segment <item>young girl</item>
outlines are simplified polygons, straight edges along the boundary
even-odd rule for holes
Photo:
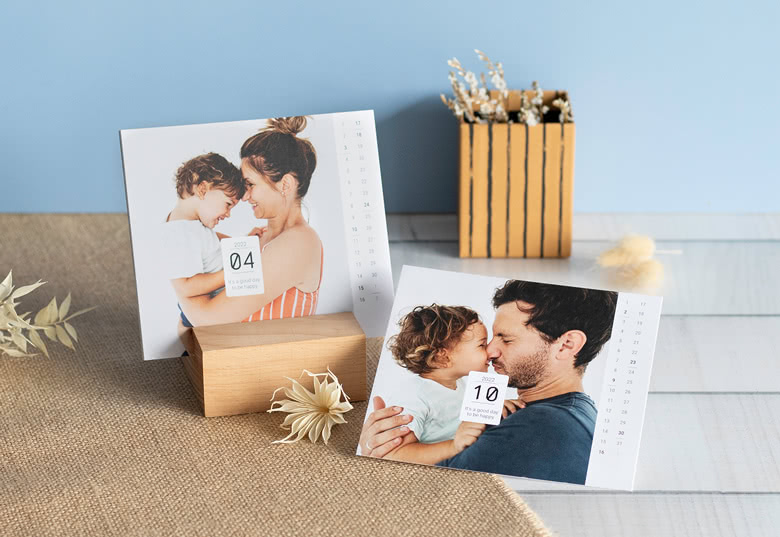
[[[228,217],[232,209],[244,195],[246,188],[245,181],[239,169],[219,154],[209,153],[194,158],[184,163],[177,171],[175,181],[178,200],[163,226],[163,241],[164,249],[161,253],[168,276],[178,296],[189,297],[212,293],[224,287],[224,276],[219,239],[224,238],[213,229],[221,220]],[[182,325],[187,328],[192,326],[181,312]]]
[[[412,386],[405,386],[400,400],[394,395],[391,402],[404,408],[404,413],[413,416],[408,426],[411,432],[405,436],[402,443],[385,457],[394,460],[430,464],[452,457],[473,443],[484,430],[485,425],[471,422],[460,422],[459,416],[466,385],[466,378],[470,371],[487,372],[490,361],[487,352],[487,331],[476,312],[464,306],[445,306],[434,304],[430,306],[419,306],[400,320],[400,332],[390,340],[389,347],[397,363],[415,375]]]

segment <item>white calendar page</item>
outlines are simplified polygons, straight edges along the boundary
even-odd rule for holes
[[[306,140],[315,155],[306,193],[299,197],[295,181],[291,191],[282,191],[282,185],[265,176],[264,183],[254,186],[243,200],[231,200],[230,186],[245,179],[240,148],[270,123],[265,119],[196,125],[122,130],[120,134],[144,356],[145,360],[180,356],[185,349],[178,336],[186,320],[195,325],[216,324],[352,311],[369,337],[382,335],[392,303],[393,286],[373,111],[352,112],[307,116],[305,127],[297,133],[284,133],[290,138],[261,146],[270,164],[302,162],[293,150]],[[298,221],[306,223],[300,248],[288,247],[289,257],[268,268],[272,256],[262,249],[282,237],[281,233],[266,244],[262,235],[283,219],[294,218],[291,198],[298,198],[300,210]],[[227,268],[232,277],[262,268],[265,274],[254,275],[265,295],[226,297],[218,275],[209,277]],[[224,179],[212,181],[202,201],[196,184],[190,192],[177,188],[177,177],[192,177],[179,170],[187,163],[198,163],[197,171],[206,178],[210,174]],[[244,250],[224,251],[221,237],[243,238],[253,232],[260,235],[260,252]],[[192,321],[179,309],[183,300],[196,309]],[[223,267],[222,259],[235,260],[235,267]],[[226,200],[238,202],[228,212]],[[201,297],[188,303],[189,294]],[[321,267],[321,281],[315,279]],[[238,280],[239,288],[249,288]]]
[[[454,432],[460,422],[462,404],[487,404],[489,383],[478,383],[482,377],[489,381],[492,373],[510,376],[505,399],[529,398],[527,406],[495,426],[489,426],[471,446],[439,463],[448,467],[625,490],[632,490],[662,303],[661,297],[582,288],[403,266],[366,415],[373,411],[374,396],[380,396],[387,406],[400,406],[413,418],[409,426],[415,435],[427,437],[426,427]],[[449,364],[441,367],[441,374],[414,371],[414,363],[397,357],[429,346],[436,351],[443,325],[458,326],[452,314],[442,309],[424,316],[434,305],[465,308],[477,314],[485,332],[485,349],[476,348],[468,333],[454,340],[468,351],[450,356]],[[453,379],[448,370],[463,373],[461,363],[473,370],[461,380],[469,389],[458,392],[441,388]],[[576,373],[573,360],[581,353],[590,355],[583,374]],[[503,303],[498,308],[493,304],[497,295]],[[602,343],[585,348],[586,340]],[[461,347],[450,347],[447,353],[460,352]],[[488,375],[475,375],[472,371],[486,371]],[[567,355],[577,349],[574,359]],[[444,384],[433,384],[438,377]],[[502,299],[498,289],[505,289]]]
[[[337,143],[339,174],[341,181],[344,227],[347,243],[347,255],[352,294],[353,311],[369,337],[382,335],[392,302],[393,294],[392,274],[390,268],[389,245],[380,176],[377,144],[373,112],[353,112],[341,114],[334,120],[334,136]]]
[[[661,297],[620,292],[618,296],[616,312],[609,345],[605,359],[606,364],[601,387],[601,404],[590,455],[586,485],[605,488],[633,490],[634,479],[644,418],[662,303]]]

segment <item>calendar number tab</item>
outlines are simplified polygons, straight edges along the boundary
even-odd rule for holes
[[[508,383],[508,376],[492,373],[471,371],[469,374],[466,391],[462,405],[460,416],[461,421],[467,421],[495,425],[499,423],[501,419],[505,395]]]
[[[263,294],[264,287],[259,239],[256,235],[248,237],[235,237],[225,238],[220,241],[223,263],[225,282],[225,292],[228,297]]]

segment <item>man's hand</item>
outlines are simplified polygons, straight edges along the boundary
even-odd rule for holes
[[[359,443],[362,455],[381,458],[400,445],[403,437],[409,433],[410,429],[404,426],[413,420],[411,415],[399,415],[404,409],[396,406],[387,408],[381,397],[375,396],[374,401],[374,411],[369,415],[362,428]]]
[[[502,418],[506,418],[508,415],[513,413],[518,410],[526,407],[526,403],[519,398],[512,400],[505,400],[504,403],[502,413]]]
[[[455,450],[459,453],[474,443],[485,429],[485,424],[480,423],[463,421],[461,422],[456,431],[453,441]]]

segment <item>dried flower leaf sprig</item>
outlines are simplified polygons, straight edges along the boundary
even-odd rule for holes
[[[307,374],[313,378],[313,393],[308,390],[295,380],[285,377],[292,382],[292,388],[281,387],[274,391],[272,398],[272,406],[267,412],[285,412],[290,413],[279,427],[291,431],[286,437],[272,443],[294,443],[307,436],[312,443],[316,443],[317,439],[321,436],[325,444],[328,443],[333,425],[347,423],[342,415],[353,408],[337,377],[328,369],[327,373],[312,373],[305,369],[300,375]],[[276,393],[281,390],[289,399],[273,401]],[[325,377],[320,383],[319,377]]]
[[[20,304],[17,300],[47,283],[40,280],[33,284],[14,288],[11,270],[0,285],[0,352],[15,357],[32,356],[36,353],[27,352],[31,346],[49,356],[48,350],[39,332],[43,332],[49,340],[59,342],[72,350],[78,339],[77,332],[69,321],[75,317],[91,311],[93,307],[70,313],[71,297],[70,292],[58,307],[56,296],[31,319],[31,312],[19,314],[16,309]]]
[[[449,99],[442,93],[440,97],[442,101],[454,114],[459,120],[475,123],[497,122],[502,123],[520,123],[532,126],[543,122],[549,109],[543,102],[544,93],[537,81],[533,82],[531,91],[533,95],[530,99],[525,91],[521,92],[521,106],[518,112],[509,112],[509,91],[505,80],[502,62],[494,62],[482,51],[474,49],[478,56],[487,66],[491,84],[496,91],[497,98],[491,95],[487,87],[487,79],[483,72],[479,78],[472,72],[465,70],[456,57],[447,62],[456,72],[450,72],[448,77],[453,90],[453,98]],[[559,119],[560,123],[574,122],[570,103],[567,99],[558,97],[551,104],[560,110]],[[465,82],[458,80],[459,75]]]

